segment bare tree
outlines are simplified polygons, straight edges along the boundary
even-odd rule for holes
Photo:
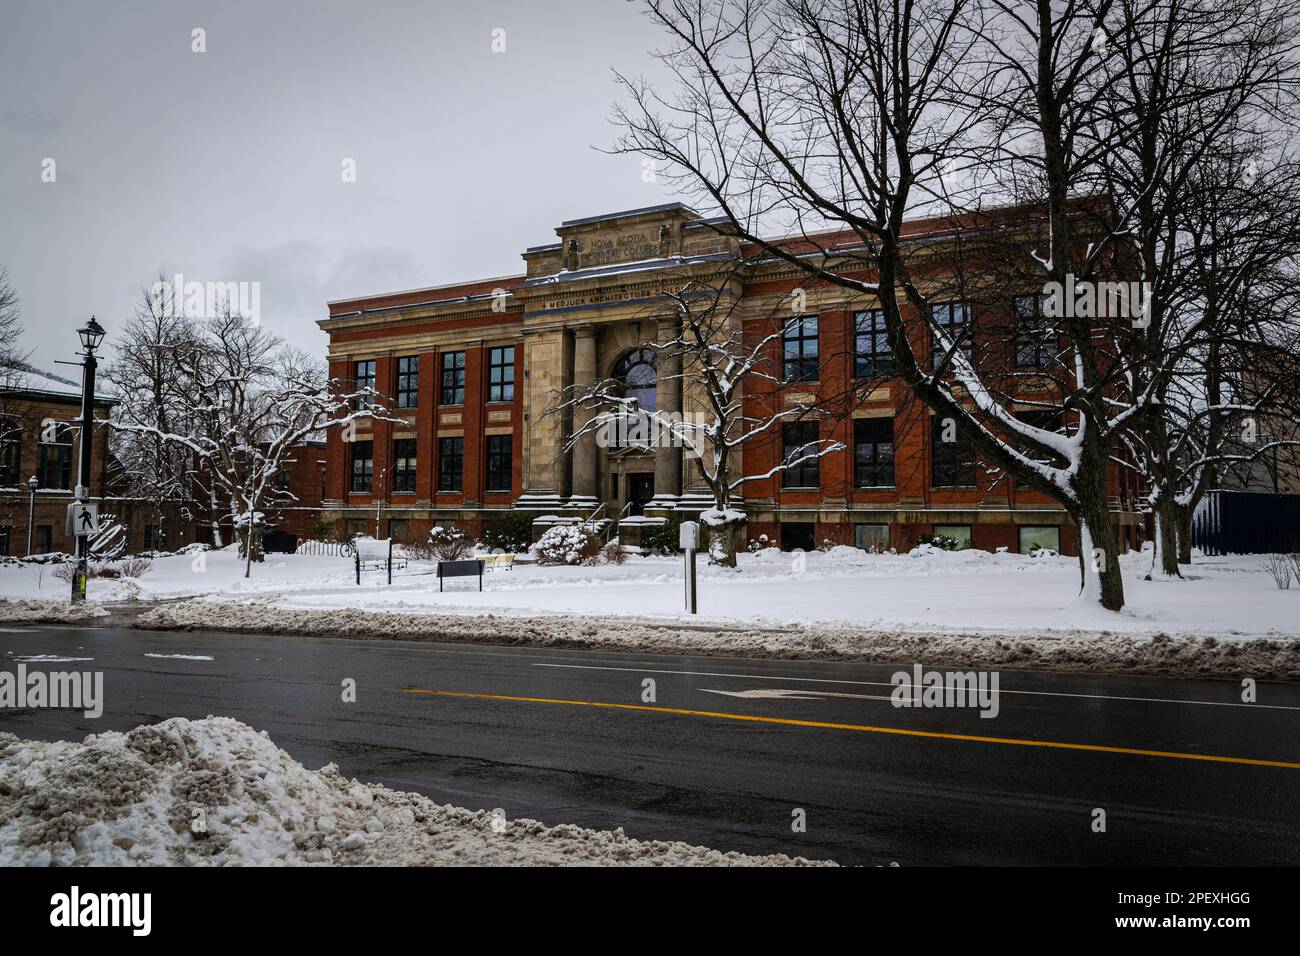
[[[648,13],[674,41],[661,57],[680,82],[670,99],[640,81],[624,80],[632,105],[617,112],[625,131],[617,146],[667,163],[672,181],[717,208],[741,237],[809,276],[876,299],[884,318],[898,376],[936,414],[955,423],[990,465],[1060,502],[1080,529],[1081,598],[1117,611],[1125,601],[1116,534],[1110,520],[1107,487],[1116,438],[1158,403],[1157,384],[1183,352],[1154,335],[1138,376],[1120,344],[1130,317],[1082,313],[1009,315],[1009,330],[979,363],[933,310],[933,242],[913,242],[905,223],[922,212],[941,213],[937,227],[958,259],[990,255],[989,234],[999,232],[1034,265],[1008,293],[1038,293],[1100,279],[1132,256],[1131,216],[1109,196],[1089,199],[1103,183],[1101,156],[1140,126],[1145,114],[1117,101],[1116,87],[1132,75],[1131,65],[1110,63],[1097,34],[1115,4],[954,0],[949,4],[908,4],[885,0],[649,0]],[[979,195],[1002,195],[1020,204],[1009,213],[980,208]],[[774,220],[799,237],[799,243],[768,240]],[[1223,32],[1228,45],[1258,26],[1243,13],[1240,30]],[[1050,424],[1017,412],[1025,404],[1062,421]],[[1143,196],[1167,170],[1157,165],[1148,169]],[[1024,344],[1037,356],[1032,369],[1017,360]],[[1205,81],[1189,70],[1181,75],[1185,88]],[[1194,102],[1199,92],[1180,87],[1181,100]]]
[[[197,337],[192,347],[175,349],[176,396],[173,420],[184,424],[181,430],[164,431],[156,424],[119,421],[113,424],[119,430],[154,437],[189,454],[202,465],[214,488],[230,503],[233,522],[238,531],[247,578],[254,560],[261,560],[262,509],[271,497],[274,479],[297,444],[326,430],[385,415],[384,407],[374,404],[374,390],[347,391],[345,383],[328,379],[322,366],[226,307],[221,315],[196,326]]]

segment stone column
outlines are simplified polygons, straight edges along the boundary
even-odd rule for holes
[[[656,370],[657,376],[656,401],[658,412],[670,414],[682,412],[681,354],[677,347],[664,347],[677,340],[680,334],[680,327],[675,317],[666,317],[658,320],[657,339],[661,349],[656,355]],[[657,445],[655,449],[655,503],[670,507],[682,490],[682,449],[680,445]]]
[[[573,447],[571,457],[572,468],[571,503],[577,504],[596,503],[598,487],[597,452],[594,434],[586,434],[576,441]],[[596,330],[591,324],[585,324],[574,327],[574,353],[573,382],[576,393],[595,384],[597,372]],[[589,422],[595,413],[590,409],[574,408],[572,430],[576,433]]]

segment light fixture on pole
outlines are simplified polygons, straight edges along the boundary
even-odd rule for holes
[[[104,337],[105,331],[92,314],[88,323],[77,331],[84,350],[82,403],[80,420],[79,461],[79,473],[74,514],[88,511],[93,442],[93,403],[95,376],[97,364],[94,353]],[[76,548],[76,569],[73,577],[71,601],[75,602],[85,601],[88,575],[88,558],[89,544],[87,523],[81,520],[74,520],[74,529]]]
[[[29,517],[27,539],[27,555],[29,558],[32,554],[33,542],[34,517],[34,506],[36,491],[39,486],[39,481],[36,475],[29,476],[27,483],[30,491],[29,510]]]

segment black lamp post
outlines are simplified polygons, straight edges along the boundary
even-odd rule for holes
[[[35,474],[29,477],[27,484],[30,490],[29,511],[29,516],[27,540],[27,556],[31,558],[33,547],[34,511],[35,494],[40,482]]]
[[[93,443],[93,403],[95,376],[97,364],[94,352],[104,337],[105,331],[92,316],[88,323],[77,331],[84,350],[82,406],[80,419],[79,472],[75,501],[83,505],[89,502],[89,492]],[[76,549],[76,570],[73,578],[71,599],[74,603],[85,600],[88,575],[88,558],[89,544],[87,535],[83,533],[81,525],[78,521],[74,526]]]

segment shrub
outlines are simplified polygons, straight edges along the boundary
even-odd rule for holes
[[[144,557],[134,556],[122,559],[117,562],[115,569],[121,577],[130,578],[139,578],[151,568],[152,561]]]
[[[537,542],[536,549],[539,563],[546,565],[585,565],[595,563],[602,550],[602,546],[599,538],[585,529],[574,525],[558,525],[547,530]]]
[[[936,548],[947,551],[954,551],[963,550],[965,546],[954,538],[942,535],[933,535],[926,539],[924,539],[919,543],[929,544]]]
[[[498,550],[509,553],[522,553],[527,552],[531,544],[533,515],[525,511],[518,511],[502,517],[483,523],[480,537],[481,545],[490,551]]]
[[[641,536],[641,546],[645,554],[674,555],[680,551],[679,543],[680,527],[682,520],[681,516],[673,515],[662,525],[644,527]]]
[[[1279,590],[1289,590],[1294,574],[1294,566],[1289,556],[1275,554],[1267,556],[1264,561],[1264,568],[1272,577]]]
[[[630,553],[619,541],[614,540],[605,544],[601,553],[603,561],[608,564],[621,565],[627,561]]]
[[[427,542],[434,558],[443,561],[461,560],[470,556],[473,550],[471,541],[463,530],[453,527],[436,526],[430,530]]]
[[[59,563],[53,570],[53,576],[59,580],[69,584],[73,581],[76,571],[76,567],[75,563],[66,563]]]

